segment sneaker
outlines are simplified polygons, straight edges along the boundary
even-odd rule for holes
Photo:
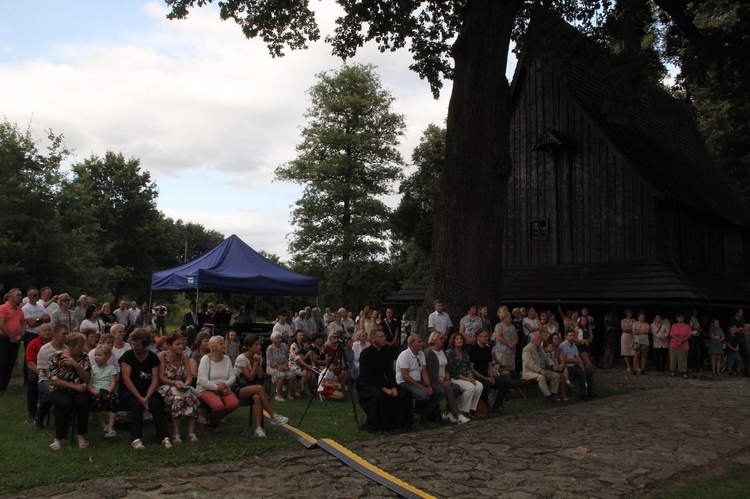
[[[145,448],[145,446],[143,444],[141,439],[136,439],[131,443],[131,447],[136,450],[144,450]]]
[[[265,438],[267,435],[265,431],[262,427],[259,426],[255,428],[254,434],[256,437]]]
[[[167,437],[162,440],[161,445],[166,449],[170,449],[172,448],[172,444],[169,438]]]
[[[442,417],[443,421],[447,421],[451,423],[456,424],[458,421],[455,416],[454,417],[451,413],[447,412],[442,415]],[[461,416],[459,413],[459,417]]]
[[[462,414],[459,414],[457,421],[457,424],[460,425],[470,422],[470,419],[466,417]]]
[[[270,419],[277,425],[282,425],[286,424],[289,420],[290,419],[286,417],[277,413]]]
[[[285,402],[286,400],[279,394],[277,394],[274,400],[278,402]]]
[[[110,430],[112,431],[108,431],[104,434],[105,438],[112,438],[117,436],[117,434],[115,430]]]

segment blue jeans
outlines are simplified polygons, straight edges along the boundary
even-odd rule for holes
[[[43,380],[38,382],[37,389],[38,387],[38,403],[35,420],[35,425],[39,428],[44,427],[44,422],[50,409],[50,384],[49,380]]]
[[[426,391],[410,384],[406,382],[402,382],[399,386],[404,389],[409,391],[412,395],[415,401],[414,411],[422,417],[428,419],[433,412],[438,406],[440,401],[444,398],[444,393],[441,387],[432,386],[432,395],[428,395]]]

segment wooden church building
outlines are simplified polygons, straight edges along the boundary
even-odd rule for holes
[[[690,108],[656,85],[649,85],[626,107],[612,105],[609,90],[612,86],[602,61],[586,64],[578,61],[565,69],[545,67],[544,63],[520,61],[512,84],[514,109],[511,128],[513,171],[508,193],[503,255],[502,302],[593,304],[741,305],[750,299],[750,211],[712,164]]]
[[[521,59],[512,82],[513,115],[511,125],[511,149],[513,170],[509,185],[503,246],[503,268],[500,304],[552,304],[589,305],[597,308],[628,305],[654,307],[728,307],[750,303],[750,211],[713,165],[690,108],[656,85],[646,86],[627,108],[613,109],[609,93],[611,85],[603,62],[576,62],[563,69]],[[387,302],[402,307],[423,302],[427,280],[389,296]]]

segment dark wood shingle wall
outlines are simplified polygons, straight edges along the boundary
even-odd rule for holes
[[[504,265],[511,267],[638,261],[654,257],[653,196],[642,180],[635,176],[597,127],[569,96],[563,83],[550,72],[526,70],[516,94],[516,110],[512,122],[511,140],[514,169],[509,188],[505,232]],[[547,130],[553,130],[569,138],[568,148],[553,156],[533,148]],[[547,225],[547,239],[539,241],[531,240],[529,228],[532,221],[544,221]]]

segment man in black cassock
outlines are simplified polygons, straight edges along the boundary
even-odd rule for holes
[[[368,431],[391,431],[398,428],[409,429],[413,423],[413,405],[411,393],[398,387],[393,369],[393,360],[390,351],[385,347],[386,337],[381,327],[375,327],[370,334],[370,341],[371,345],[362,351],[360,357],[360,375],[358,381],[358,393],[359,403],[368,416],[363,427]]]

